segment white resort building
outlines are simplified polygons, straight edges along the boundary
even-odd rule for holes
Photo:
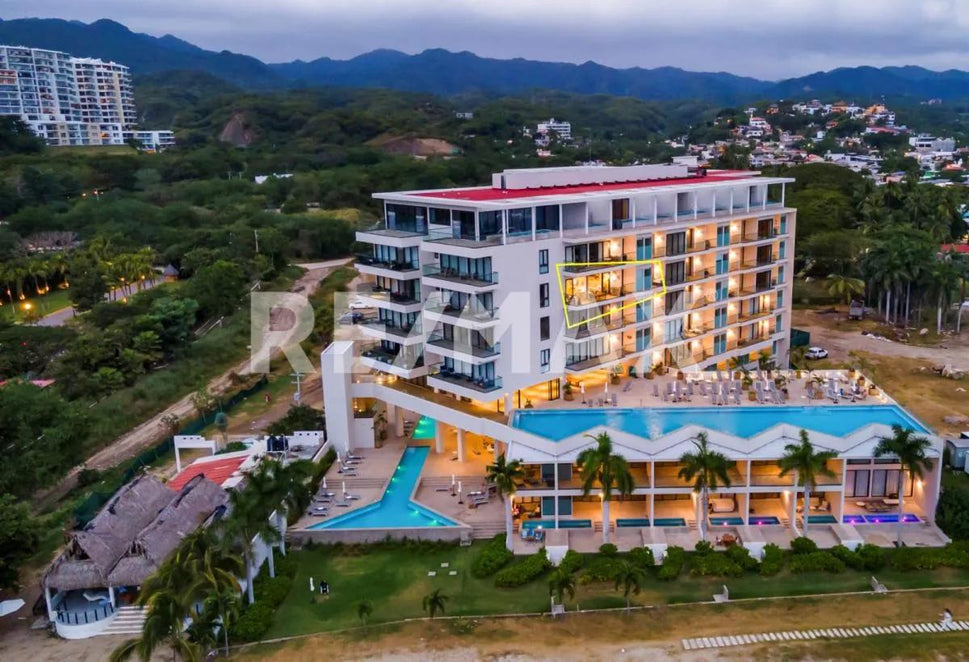
[[[898,424],[933,439],[933,470],[920,479],[904,480],[904,522],[914,544],[940,544],[946,539],[932,523],[939,486],[942,441],[860,374],[843,371],[788,371],[795,210],[784,205],[787,179],[735,171],[706,171],[681,165],[511,170],[495,174],[490,186],[376,194],[386,207],[382,226],[357,235],[373,248],[357,258],[358,286],[343,303],[335,341],[321,356],[329,440],[360,468],[343,465],[330,474],[361,498],[341,505],[347,510],[304,519],[291,534],[304,539],[360,541],[396,536],[466,539],[503,532],[511,501],[502,502],[485,480],[486,466],[501,454],[524,463],[526,472],[514,495],[516,551],[528,552],[541,538],[553,557],[566,549],[595,550],[608,528],[620,548],[650,544],[660,556],[668,544],[693,547],[701,514],[691,483],[679,477],[680,459],[703,431],[712,447],[734,461],[729,485],[718,488],[710,505],[711,535],[738,535],[752,549],[798,536],[807,517],[810,535],[821,545],[891,543],[901,481],[897,462],[873,456],[878,440]],[[617,451],[630,463],[635,484],[632,494],[613,501],[605,524],[598,489],[585,493],[576,457],[601,431],[609,434]],[[837,453],[805,508],[794,474],[782,475],[776,463],[804,428],[816,448]]]

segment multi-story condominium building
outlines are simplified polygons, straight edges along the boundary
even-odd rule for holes
[[[799,531],[805,516],[816,517],[827,542],[859,543],[905,490],[906,518],[931,523],[938,487],[938,439],[933,437],[933,469],[923,479],[901,482],[897,464],[873,456],[878,437],[892,434],[892,423],[931,433],[861,375],[842,372],[808,375],[788,371],[795,210],[784,205],[787,179],[735,171],[705,171],[682,165],[511,170],[495,174],[491,186],[376,194],[385,207],[385,223],[357,236],[371,248],[356,260],[362,284],[350,297],[353,310],[322,357],[324,399],[330,440],[345,452],[381,445],[376,414],[405,445],[428,442],[453,463],[429,461],[428,486],[443,473],[480,481],[473,503],[486,507],[485,465],[499,455],[524,462],[525,472],[514,499],[522,518],[519,529],[622,529],[641,545],[647,537],[663,549],[666,532],[679,544],[692,535],[700,515],[692,484],[680,477],[680,460],[703,431],[714,448],[735,462],[730,483],[713,496],[719,525],[744,527],[743,540],[764,541],[749,525],[775,526],[778,541]],[[602,512],[598,487],[585,491],[577,456],[605,432],[630,464],[636,487],[609,515]],[[797,506],[799,489],[792,474],[781,475],[777,462],[802,429],[808,430],[817,447],[837,453],[811,504]],[[414,487],[428,524],[490,535],[495,529],[481,526],[483,514],[448,510],[453,502]],[[307,536],[345,536],[356,520],[353,514],[307,526]],[[553,532],[547,544],[560,550],[580,540],[575,531],[563,538]],[[403,454],[400,476],[413,473],[413,454]],[[385,507],[380,499],[364,512]]]
[[[39,136],[52,146],[77,145],[121,145],[126,141],[124,131],[135,128],[137,117],[129,70],[125,65],[89,58],[78,58],[62,52],[28,47],[0,45],[0,115],[18,116]],[[162,131],[162,142],[172,141],[171,131]]]

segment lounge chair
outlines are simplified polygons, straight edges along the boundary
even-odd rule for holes
[[[360,500],[361,497],[358,495],[354,495],[346,493],[344,493],[344,499],[350,501],[356,500]]]
[[[612,395],[611,393],[611,405],[614,407],[618,406],[618,400],[617,396],[614,392]]]
[[[81,595],[89,602],[96,602],[101,604],[110,602],[109,594],[105,592],[85,591]]]
[[[658,386],[659,385],[654,382],[653,387],[653,396],[655,397],[659,397],[659,390]]]
[[[328,513],[324,511],[310,511],[306,514],[311,517],[327,517]]]
[[[700,391],[701,395],[705,397],[706,396],[708,395],[707,385],[705,381],[701,381],[699,385],[700,385]]]

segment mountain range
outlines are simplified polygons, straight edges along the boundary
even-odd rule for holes
[[[307,62],[266,63],[247,55],[206,50],[171,35],[159,37],[133,32],[121,24],[104,18],[89,24],[59,19],[26,19],[0,20],[0,43],[61,50],[77,55],[113,60],[128,65],[135,76],[170,71],[202,71],[244,89],[261,90],[324,86],[379,87],[446,95],[473,92],[511,94],[536,89],[548,89],[585,94],[603,93],[652,100],[693,99],[728,104],[767,98],[771,99],[845,96],[859,101],[875,98],[969,98],[969,72],[956,70],[938,72],[914,66],[842,68],[779,81],[768,81],[721,72],[694,72],[672,67],[615,69],[591,61],[580,64],[548,62],[520,59],[501,60],[481,57],[471,53],[431,49],[412,55],[382,48],[344,61],[324,57]]]

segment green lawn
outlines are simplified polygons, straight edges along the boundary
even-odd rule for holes
[[[446,615],[481,615],[548,611],[549,606],[545,577],[517,589],[495,588],[492,578],[476,579],[469,572],[470,563],[481,547],[480,541],[470,548],[457,547],[432,552],[403,549],[370,550],[359,554],[322,548],[291,552],[298,560],[299,567],[291,593],[277,611],[274,625],[265,637],[270,638],[334,630],[359,625],[355,607],[360,600],[370,600],[374,606],[371,622],[376,623],[423,616],[422,597],[438,587],[448,596]],[[640,594],[633,597],[633,604],[643,605],[709,601],[726,583],[733,599],[863,591],[870,591],[870,573],[849,571],[839,574],[817,573],[792,574],[786,571],[770,578],[750,573],[740,578],[695,577],[685,573],[673,582],[662,582],[651,576]],[[969,586],[969,571],[944,568],[932,571],[901,573],[886,568],[876,575],[889,589]],[[575,600],[568,606],[586,609],[624,606],[624,598],[610,583],[578,584]],[[331,595],[325,598],[315,597],[308,592],[310,576],[330,583]],[[459,575],[450,577],[439,565],[446,561]],[[437,572],[436,578],[426,576],[431,569]]]
[[[41,317],[70,306],[69,292],[65,289],[55,289],[44,296],[29,298],[22,302],[18,302],[14,305],[6,301],[0,308],[0,321],[20,321],[24,313],[24,304],[28,303],[35,307]]]

